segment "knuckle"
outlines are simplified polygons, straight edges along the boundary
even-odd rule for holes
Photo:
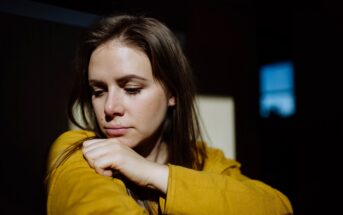
[[[99,167],[101,163],[100,162],[99,160],[95,160],[94,159],[93,164],[97,169]]]
[[[90,157],[90,152],[86,151],[83,152],[83,153],[86,158],[89,159]]]
[[[86,148],[84,147],[81,148],[82,153],[86,156],[87,152]]]
[[[87,147],[90,143],[90,142],[91,141],[87,140],[82,143],[83,147]]]
[[[123,164],[124,160],[124,156],[120,154],[117,154],[114,158],[114,163],[119,166],[121,166]]]

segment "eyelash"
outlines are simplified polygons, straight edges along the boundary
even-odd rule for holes
[[[95,97],[100,97],[102,95],[104,91],[102,90],[92,90],[92,95]]]
[[[125,92],[129,95],[136,95],[140,93],[142,89],[143,88],[124,88]],[[104,91],[105,90],[92,90],[92,95],[97,98],[97,97],[101,97],[103,95]]]
[[[127,94],[132,95],[136,95],[140,93],[142,89],[143,88],[124,88],[124,90],[125,90]]]

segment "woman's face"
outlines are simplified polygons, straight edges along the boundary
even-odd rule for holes
[[[121,142],[133,148],[143,141],[152,136],[156,130],[160,127],[165,118],[168,106],[176,105],[174,97],[168,97],[161,84],[153,77],[151,64],[149,59],[146,54],[137,48],[113,40],[99,46],[92,54],[90,60],[88,77],[90,86],[93,92],[92,99],[92,103],[99,126],[102,132],[109,138],[116,138]]]

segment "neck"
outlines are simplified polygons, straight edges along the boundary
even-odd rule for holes
[[[143,141],[136,147],[134,149],[137,153],[144,157],[148,160],[157,163],[162,164],[166,164],[168,160],[168,148],[166,143],[162,140],[161,133],[161,128],[160,128],[150,137]]]
[[[150,153],[146,157],[147,160],[157,163],[162,164],[166,164],[168,159],[168,149],[166,143],[161,141],[158,141],[153,148]]]

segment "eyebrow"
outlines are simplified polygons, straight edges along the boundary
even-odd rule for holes
[[[131,74],[129,75],[127,75],[120,78],[116,80],[119,84],[121,83],[125,83],[130,81],[134,79],[140,80],[141,81],[145,81],[143,82],[147,81],[147,79],[140,76],[135,75]]]
[[[148,80],[149,79],[143,78],[143,77],[132,74],[128,75],[126,75],[118,79],[116,79],[116,82],[120,83],[118,84],[123,84],[128,82],[134,79],[141,80],[139,81],[144,81],[144,82]],[[93,79],[89,80],[89,85],[92,86],[100,86],[104,85],[104,82],[97,80],[91,80]]]
[[[92,86],[90,87],[95,86],[104,86],[105,85],[102,81],[94,80],[89,80],[89,86]]]

